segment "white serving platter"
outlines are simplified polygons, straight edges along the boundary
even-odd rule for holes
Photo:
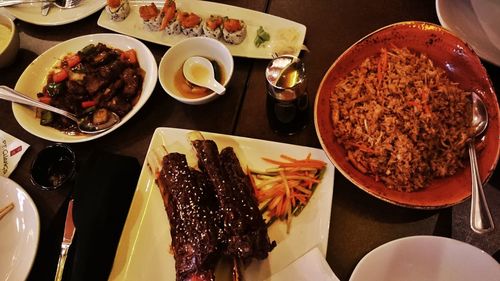
[[[317,187],[309,203],[298,216],[293,218],[289,235],[286,232],[286,222],[274,222],[269,229],[269,235],[271,239],[277,242],[277,247],[273,249],[268,258],[262,261],[254,261],[243,270],[244,280],[273,280],[272,275],[279,272],[291,263],[317,246],[324,258],[326,254],[330,224],[330,217],[333,191],[334,167],[321,149],[220,134],[201,132],[206,139],[212,139],[217,143],[219,150],[227,146],[233,147],[243,167],[247,165],[253,168],[264,169],[271,166],[260,157],[278,158],[280,154],[286,154],[292,157],[305,158],[310,152],[312,158],[325,161],[327,166],[321,182]],[[155,182],[155,178],[145,162],[143,166],[135,193],[118,247],[111,274],[109,280],[173,280],[175,276],[174,258],[170,251],[171,236],[169,231],[170,227],[161,196]],[[165,146],[168,151],[186,154],[189,165],[194,167],[196,163],[196,158],[186,137],[190,130],[171,128],[158,128],[153,136],[145,159],[150,159],[155,151],[164,151],[161,146]],[[221,264],[216,272],[216,280],[230,280],[230,274],[227,264]]]
[[[234,6],[206,1],[190,0],[176,0],[177,10],[193,12],[204,18],[214,15],[219,15],[244,20],[247,25],[247,37],[241,44],[237,45],[226,44],[233,56],[268,59],[272,58],[276,54],[287,53],[298,56],[302,48],[306,32],[306,27],[296,22],[261,12]],[[119,22],[111,20],[104,8],[98,20],[98,25],[113,31],[132,36],[147,41],[167,46],[171,46],[188,37],[184,35],[168,35],[164,32],[160,31],[154,32],[145,29],[142,19],[139,15],[139,7],[145,3],[130,2],[131,9],[130,13],[125,20]],[[254,42],[257,30],[261,25],[270,35],[271,40],[257,48]],[[163,5],[163,1],[150,1],[155,3],[160,9]]]

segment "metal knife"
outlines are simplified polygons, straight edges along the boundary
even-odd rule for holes
[[[56,275],[55,276],[55,280],[58,281],[62,280],[62,275],[63,275],[66,258],[75,233],[75,227],[73,221],[72,211],[73,207],[73,198],[69,202],[68,207],[65,224],[64,231],[63,240],[61,246],[61,250],[57,267]]]
[[[45,1],[43,2],[42,3],[41,9],[41,13],[43,16],[47,16],[48,13],[52,4],[50,1]]]

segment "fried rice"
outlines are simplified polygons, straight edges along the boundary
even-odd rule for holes
[[[382,181],[386,187],[403,191],[414,191],[424,188],[432,178],[453,175],[464,166],[466,144],[472,131],[470,127],[472,115],[470,93],[459,88],[457,83],[450,81],[443,70],[433,65],[432,61],[424,54],[414,54],[406,48],[393,48],[389,50],[381,49],[380,53],[363,61],[361,65],[355,69],[339,82],[332,91],[330,98],[334,131],[337,141],[343,145],[347,152],[347,158],[361,172],[374,176],[376,181]]]

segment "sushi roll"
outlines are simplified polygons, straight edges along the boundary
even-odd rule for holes
[[[247,35],[247,27],[244,21],[236,19],[224,18],[224,22],[222,24],[222,33],[224,40],[225,41],[230,44],[235,44],[235,45],[239,44],[244,41]]]
[[[162,23],[161,22],[160,30],[165,30],[166,33],[170,35],[175,34],[180,34],[181,31],[180,24],[177,18],[178,12],[176,8],[176,4],[174,0],[166,0],[164,7],[162,9],[163,16]]]
[[[127,0],[107,0],[107,5],[105,9],[109,16],[112,21],[122,21],[128,16],[130,12],[130,8],[129,1]]]
[[[234,44],[240,44],[246,37],[246,25],[244,21],[236,19],[226,18],[225,18],[223,22],[223,38],[227,43]]]
[[[149,4],[151,5],[140,6],[139,11],[140,16],[143,20],[143,22],[146,28],[150,31],[159,31],[160,29],[164,13],[158,9],[154,3]]]
[[[221,36],[222,32],[222,28],[223,18],[220,16],[212,15],[204,22],[203,27],[203,31],[205,36],[210,38],[219,39]]]
[[[199,16],[193,13],[185,12],[180,12],[177,17],[180,24],[180,27],[183,34],[190,37],[198,36],[202,35],[203,31],[202,26],[202,18]]]

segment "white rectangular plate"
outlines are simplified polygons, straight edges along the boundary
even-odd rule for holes
[[[304,25],[283,18],[252,10],[213,2],[192,0],[176,0],[177,10],[193,12],[205,19],[212,15],[219,15],[244,20],[247,25],[247,37],[241,44],[237,45],[225,44],[234,56],[268,59],[272,57],[275,53],[286,53],[298,56],[302,47],[305,38],[306,28]],[[184,39],[188,37],[184,35],[168,35],[164,32],[160,31],[154,32],[145,29],[142,19],[139,15],[139,7],[146,4],[130,3],[131,10],[130,13],[124,21],[118,22],[111,20],[104,8],[98,20],[98,25],[107,29],[134,37],[151,42],[167,46],[172,46]],[[261,25],[270,35],[271,40],[257,48],[254,43],[257,30]],[[161,9],[163,1],[152,1]]]
[[[281,270],[314,247],[318,247],[324,257],[326,254],[328,239],[333,189],[334,167],[328,159],[323,150],[301,146],[206,132],[201,132],[205,138],[214,140],[217,144],[219,149],[229,146],[233,147],[243,167],[249,166],[256,169],[264,169],[271,166],[260,158],[265,157],[277,159],[280,154],[286,154],[292,157],[305,158],[310,152],[312,158],[325,161],[327,165],[322,181],[318,186],[310,201],[299,216],[293,218],[290,233],[286,234],[286,222],[276,222],[269,227],[269,235],[271,239],[277,242],[277,247],[273,249],[268,258],[262,261],[253,261],[243,270],[244,280],[265,280]],[[109,280],[173,280],[175,275],[174,258],[170,251],[171,236],[169,231],[170,227],[161,196],[155,182],[154,176],[150,171],[146,162],[144,163],[118,247],[111,275]],[[196,166],[197,160],[188,140],[187,135],[190,130],[172,128],[157,128],[152,139],[145,159],[150,159],[154,151],[163,151],[160,146],[164,145],[169,152],[177,152],[186,154],[190,166]],[[216,273],[217,280],[230,280],[230,274],[227,264],[221,263]]]

